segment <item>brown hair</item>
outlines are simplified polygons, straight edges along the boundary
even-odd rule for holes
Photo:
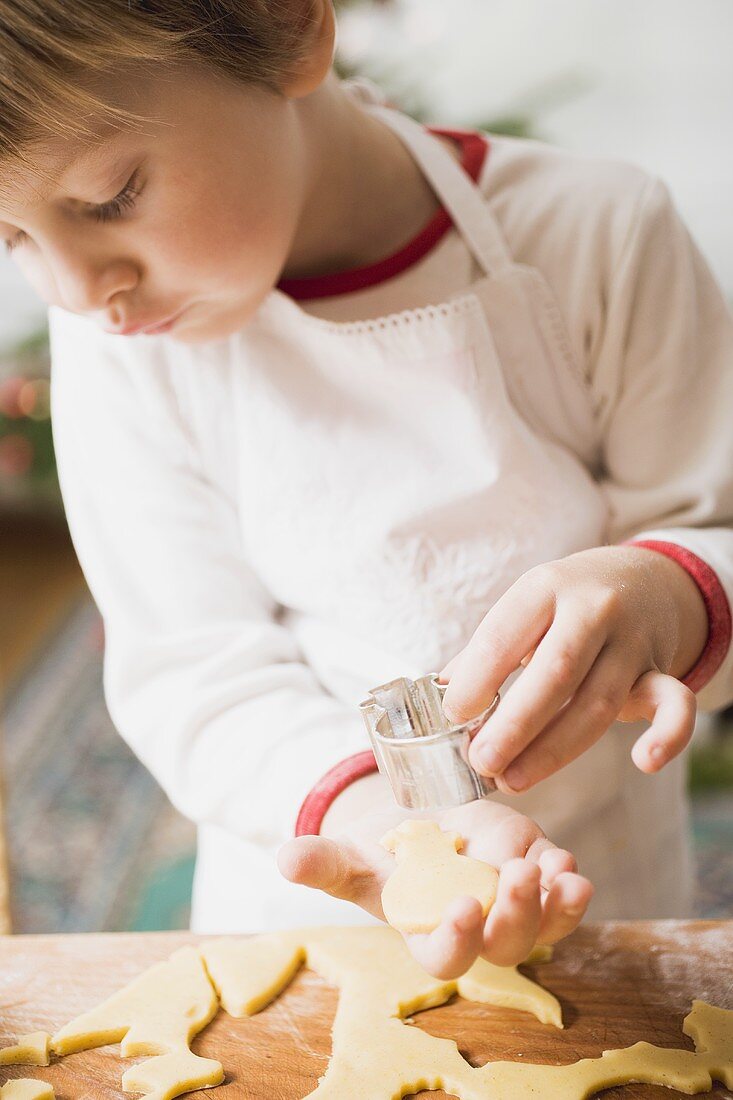
[[[0,160],[28,162],[26,148],[49,137],[83,138],[91,132],[90,122],[101,114],[109,121],[130,125],[143,120],[108,103],[93,91],[95,80],[107,73],[118,74],[127,66],[143,64],[155,72],[163,65],[196,60],[242,81],[276,89],[279,78],[300,60],[308,45],[307,29],[312,0],[71,0],[0,0]]]

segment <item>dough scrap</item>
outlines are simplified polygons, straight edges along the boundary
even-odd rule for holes
[[[0,1100],[55,1100],[53,1088],[43,1082],[31,1079],[16,1079],[8,1082],[0,1089]]]
[[[603,1089],[632,1080],[675,1087],[690,1093],[708,1091],[715,1079],[733,1087],[733,1013],[696,1000],[683,1028],[695,1043],[696,1052],[655,1047],[644,1042],[565,1066],[547,1066],[518,1062],[494,1062],[475,1069],[462,1058],[454,1041],[435,1038],[402,1022],[411,1013],[444,1003],[455,991],[469,1000],[525,1009],[542,1021],[562,1027],[559,1005],[555,998],[512,968],[499,968],[480,960],[460,979],[444,982],[427,975],[411,957],[400,935],[387,927],[307,929],[245,940],[219,940],[202,945],[202,952],[225,1009],[233,1015],[248,1015],[256,1004],[262,1008],[284,990],[303,961],[341,991],[333,1027],[332,1059],[309,1100],[394,1100],[422,1089],[441,1089],[463,1100],[515,1100],[519,1096],[536,1096],[548,1100],[587,1100]],[[260,940],[266,940],[266,951],[257,953]],[[547,956],[547,951],[533,952],[534,958]]]
[[[247,940],[217,939],[202,945],[201,953],[210,978],[225,1010],[233,1017],[251,1016],[265,1008],[291,981],[306,958],[306,952],[300,942],[302,934],[297,932],[257,936]]]
[[[173,954],[169,960],[155,965],[98,1006],[67,1024],[52,1039],[52,1049],[56,1054],[65,1055],[99,1046],[121,1042],[121,1056],[162,1055],[143,1065],[134,1067],[123,1075],[123,1088],[127,1091],[144,1091],[148,1100],[167,1100],[191,1089],[218,1085],[225,1077],[220,1062],[196,1057],[189,1049],[192,1038],[212,1020],[218,1009],[218,1000],[204,967],[200,953],[194,947],[184,947]]]
[[[479,899],[485,917],[496,897],[498,872],[487,864],[458,854],[465,843],[458,833],[442,831],[435,821],[414,819],[406,821],[383,837],[381,845],[395,854],[397,866],[386,882],[381,895],[384,914],[388,924],[404,933],[430,933],[440,924],[447,905],[458,896],[472,896]]]
[[[492,1096],[492,1100],[516,1100],[517,1095],[540,1096],[545,1100],[588,1100],[600,1091],[618,1085],[634,1082],[662,1085],[692,1094],[710,1091],[715,1081],[720,1081],[728,1088],[733,1087],[733,1011],[721,1009],[697,1000],[683,1023],[683,1032],[693,1038],[696,1052],[658,1047],[641,1041],[628,1048],[605,1051],[600,1058],[582,1060],[566,1066],[543,1066],[516,1063],[494,1062],[474,1071],[481,1078],[483,1091],[474,1095]],[[473,1095],[460,1095],[460,1100],[473,1100]]]
[[[694,1000],[691,1013],[684,1019],[683,1032],[692,1039],[697,1051],[711,1054],[715,1056],[726,1055],[728,1061],[733,1060],[733,1012],[709,1005],[700,1000]],[[727,1087],[732,1087],[728,1081],[726,1081]]]
[[[199,952],[194,947],[184,947],[173,954],[167,961],[154,965],[100,1005],[70,1022],[53,1036],[52,1049],[56,1054],[64,1055],[120,1041],[122,1057],[165,1054],[178,1050],[188,1050],[192,1038],[212,1020],[218,1009],[218,1002],[202,963]]]
[[[518,972],[516,968],[495,966],[482,959],[478,959],[471,968],[456,982],[458,995],[469,1001],[522,1010],[534,1015],[540,1023],[550,1024],[558,1028],[563,1028],[560,1004],[552,994]]]
[[[183,1093],[194,1090],[213,1087],[221,1083],[224,1077],[221,1063],[200,1057],[189,1051],[182,1051],[151,1058],[127,1070],[122,1076],[122,1086],[124,1092],[142,1092],[147,1100],[172,1100]]]
[[[50,1036],[45,1032],[35,1032],[19,1037],[16,1044],[0,1050],[0,1065],[9,1065],[13,1064],[24,1065],[46,1066],[50,1065]]]

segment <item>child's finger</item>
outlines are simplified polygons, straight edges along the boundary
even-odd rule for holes
[[[653,669],[640,677],[633,687],[627,704],[622,713],[623,720],[630,722],[644,717],[651,721],[651,726],[636,742],[631,753],[633,761],[642,772],[655,773],[681,752],[688,745],[693,733],[696,714],[696,700],[692,691],[675,678]]]
[[[481,832],[476,836],[472,836],[464,849],[465,854],[499,868],[511,860],[521,858],[538,865],[540,869],[542,889],[548,889],[556,877],[563,872],[577,870],[577,862],[570,852],[560,849],[546,837],[537,823],[527,817],[514,813],[496,823],[488,833]]]
[[[575,929],[581,920],[593,895],[593,887],[589,880],[577,874],[568,872],[558,875],[543,900],[542,913],[537,942],[544,944],[551,944],[557,942]]]
[[[564,767],[593,745],[608,729],[618,716],[628,697],[633,683],[633,674],[629,670],[625,653],[614,647],[603,651],[573,699],[518,758],[514,761],[503,775],[497,778],[497,786],[501,791],[510,793],[525,790]]]
[[[471,897],[456,898],[447,908],[441,923],[432,933],[407,935],[406,942],[413,956],[426,972],[441,980],[449,980],[461,976],[471,967],[481,951],[483,931],[483,917],[480,901]]]
[[[567,872],[577,872],[577,862],[570,852],[558,848],[546,838],[541,838],[528,850],[526,858],[536,862],[540,868],[542,889],[549,890],[558,876]]]
[[[502,596],[481,622],[468,644],[450,663],[450,681],[443,700],[443,708],[450,720],[457,723],[467,721],[475,717],[490,705],[505,679],[519,666],[522,659],[546,632],[552,621],[554,606],[551,594],[533,582],[526,574]]]
[[[538,866],[523,859],[515,859],[501,867],[496,899],[484,926],[482,955],[489,961],[500,966],[517,965],[528,956],[537,939],[542,913],[540,897],[540,870]]]
[[[381,890],[384,882],[377,875],[373,866],[355,849],[347,845],[337,843],[327,838],[315,836],[303,836],[286,842],[277,853],[278,868],[285,878],[290,881],[321,890],[333,896],[356,903],[380,919],[384,919],[381,903]]]
[[[540,733],[576,691],[593,665],[605,641],[607,628],[600,617],[587,615],[575,607],[567,607],[559,613],[537,648],[532,661],[502,699],[496,712],[476,735],[470,747],[470,761],[479,774],[494,776],[504,772],[509,765]]]

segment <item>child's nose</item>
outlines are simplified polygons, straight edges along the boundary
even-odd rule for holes
[[[57,272],[56,281],[62,305],[73,312],[82,314],[106,312],[113,324],[118,325],[124,320],[121,298],[138,284],[138,275],[134,264],[126,261],[101,262],[97,259],[78,256],[66,260]]]

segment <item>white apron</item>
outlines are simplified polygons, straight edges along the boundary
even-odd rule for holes
[[[416,677],[439,669],[464,646],[484,614],[513,582],[530,567],[605,542],[607,508],[601,491],[588,472],[598,455],[589,393],[571,358],[565,326],[548,286],[538,271],[515,263],[480,191],[438,141],[407,117],[381,107],[371,108],[408,146],[486,275],[453,300],[373,320],[340,324],[309,315],[280,291],[273,291],[246,330],[245,396],[234,408],[238,437],[247,442],[238,475],[245,555],[280,605],[306,659],[327,691],[354,707],[372,686],[398,676]],[[532,791],[514,798],[494,796],[536,819],[554,842],[573,851],[596,888],[590,915],[605,919],[683,917],[690,913],[691,883],[683,761],[678,759],[653,778],[640,774],[628,755],[641,727],[616,724],[590,751]],[[262,839],[246,841],[206,825],[200,828],[192,923],[197,932],[257,931],[301,925],[369,922],[362,909],[284,881],[275,866],[275,848]],[[401,433],[401,458],[388,477],[378,463],[380,437]],[[563,437],[551,439],[545,426],[548,411],[562,409]],[[412,410],[408,429],[390,413],[397,407]],[[302,439],[304,462],[293,464],[292,453]],[[349,449],[349,474],[342,474],[341,449]],[[447,408],[458,431],[444,429]],[[288,438],[287,462],[277,446]],[[308,394],[310,415],[303,414],[303,394]],[[296,385],[298,402],[287,401]]]

